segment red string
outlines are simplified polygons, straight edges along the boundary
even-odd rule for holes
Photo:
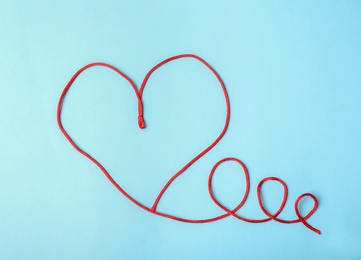
[[[246,202],[249,193],[250,183],[248,171],[245,165],[239,159],[233,158],[225,158],[217,162],[212,169],[209,175],[208,184],[208,188],[209,194],[214,203],[226,213],[215,217],[204,219],[190,219],[182,218],[167,214],[157,211],[157,206],[164,193],[176,178],[185,172],[189,167],[213,148],[223,137],[228,127],[230,118],[230,104],[228,94],[224,84],[217,72],[205,61],[201,58],[192,54],[181,54],[183,55],[174,56],[167,59],[154,66],[145,76],[139,90],[133,81],[126,75],[115,67],[105,63],[97,62],[89,64],[83,67],[76,72],[65,87],[60,97],[57,109],[57,120],[60,130],[73,147],[80,153],[86,157],[98,166],[112,184],[127,198],[135,204],[148,212],[167,218],[179,221],[191,223],[204,223],[216,221],[226,217],[231,216],[250,223],[261,223],[273,220],[285,224],[302,223],[308,228],[318,234],[322,232],[305,222],[311,217],[318,207],[318,202],[316,197],[310,193],[306,193],[299,196],[294,204],[297,219],[291,220],[284,220],[277,217],[282,211],[286,203],[288,195],[288,190],[286,184],[280,179],[273,177],[264,178],[258,185],[257,190],[258,201],[261,209],[267,217],[263,219],[251,219],[245,218],[236,213]],[[101,164],[77,145],[72,139],[62,125],[61,116],[61,111],[66,94],[75,80],[81,73],[89,68],[96,66],[103,66],[111,69],[128,81],[132,87],[138,101],[138,124],[140,128],[144,129],[146,125],[143,116],[143,108],[142,97],[144,89],[149,78],[155,70],[167,63],[182,58],[192,58],[198,60],[210,70],[217,79],[222,89],[224,95],[226,107],[226,115],[223,129],[217,138],[205,149],[190,161],[171,177],[159,193],[151,208],[147,207],[136,200],[131,196],[122,188],[118,184]],[[219,165],[227,161],[233,161],[239,164],[242,168],[244,172],[246,181],[246,188],[243,199],[234,209],[230,210],[223,205],[215,198],[212,188],[212,182],[214,174]],[[273,214],[269,213],[265,208],[262,201],[261,188],[263,184],[268,181],[275,181],[282,184],[284,191],[283,200],[277,212]],[[311,197],[314,202],[314,206],[306,216],[302,217],[299,211],[299,202],[306,197]]]

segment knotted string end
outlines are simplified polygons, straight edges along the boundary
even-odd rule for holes
[[[138,117],[138,124],[141,129],[144,129],[145,127],[145,123],[144,119],[142,115],[141,115],[139,116]]]

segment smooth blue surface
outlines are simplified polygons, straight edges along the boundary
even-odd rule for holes
[[[361,177],[361,1],[117,1],[0,1],[0,259],[361,259],[360,189]],[[167,57],[183,53],[194,53],[204,58],[217,70],[225,82],[230,96],[232,113],[229,129],[219,145],[176,180],[159,204],[160,211],[191,218],[204,218],[223,213],[211,201],[207,192],[208,173],[216,161],[227,156],[238,157],[248,166],[251,180],[251,191],[246,204],[238,213],[254,219],[265,217],[257,204],[256,186],[263,177],[275,176],[284,180],[289,186],[289,200],[281,216],[286,219],[295,218],[293,203],[300,194],[309,191],[318,197],[320,206],[308,222],[322,231],[322,235],[316,235],[301,224],[285,225],[273,221],[262,224],[249,224],[230,217],[214,223],[199,225],[186,224],[155,216],[135,206],[114,188],[95,165],[75,151],[61,134],[56,123],[56,105],[62,90],[70,78],[81,66],[94,61],[107,62],[119,68],[139,85],[147,71],[154,65]],[[214,140],[223,127],[225,107],[220,88],[211,73],[194,60],[188,59],[174,62],[158,70],[152,77],[144,92],[146,131],[137,127],[137,102],[130,86],[113,72],[104,68],[93,68],[82,74],[74,84],[64,104],[64,125],[77,143],[104,164],[115,179],[135,198],[149,206],[170,176]],[[233,207],[243,198],[244,178],[236,163],[221,165],[214,178],[215,194],[226,206]],[[283,190],[275,182],[264,185],[264,198],[267,209],[276,210],[281,200]],[[301,202],[301,212],[305,213],[313,206],[310,199]]]

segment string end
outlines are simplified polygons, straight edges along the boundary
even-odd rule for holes
[[[142,115],[139,115],[138,118],[138,124],[141,129],[144,129],[145,127],[145,123],[144,119]]]

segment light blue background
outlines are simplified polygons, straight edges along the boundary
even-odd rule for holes
[[[0,1],[0,259],[333,259],[361,259],[360,191],[361,153],[361,1],[113,1]],[[289,200],[281,216],[287,219],[295,218],[293,203],[300,194],[309,191],[318,197],[321,205],[308,222],[322,231],[322,235],[316,235],[301,224],[285,225],[278,223],[250,224],[231,218],[208,224],[196,225],[182,223],[155,216],[135,206],[114,188],[95,165],[75,151],[58,130],[56,122],[56,105],[62,90],[71,76],[82,66],[93,61],[107,62],[121,69],[139,85],[147,71],[154,65],[167,57],[183,53],[194,53],[204,58],[219,72],[227,87],[231,101],[231,121],[228,131],[217,147],[198,162],[172,185],[159,204],[159,210],[184,217],[195,218],[209,217],[222,213],[211,201],[207,193],[207,179],[209,171],[217,160],[229,156],[240,158],[250,169],[251,191],[246,204],[238,213],[254,219],[264,217],[257,203],[256,186],[263,177],[275,176],[284,180],[289,186]],[[80,76],[66,98],[63,115],[64,125],[80,146],[100,160],[118,182],[134,197],[149,206],[170,176],[211,142],[221,130],[224,120],[225,107],[220,88],[212,75],[197,62],[189,59],[171,63],[155,73],[144,91],[145,120],[148,126],[143,132],[137,128],[136,100],[130,87],[112,71],[102,68],[91,69]],[[244,192],[244,178],[235,164],[221,165],[214,178],[215,194],[225,204],[231,208],[239,202]],[[281,188],[275,182],[264,185],[264,200],[269,210],[276,210],[281,200]],[[313,206],[310,199],[301,202],[301,212],[305,213]]]

